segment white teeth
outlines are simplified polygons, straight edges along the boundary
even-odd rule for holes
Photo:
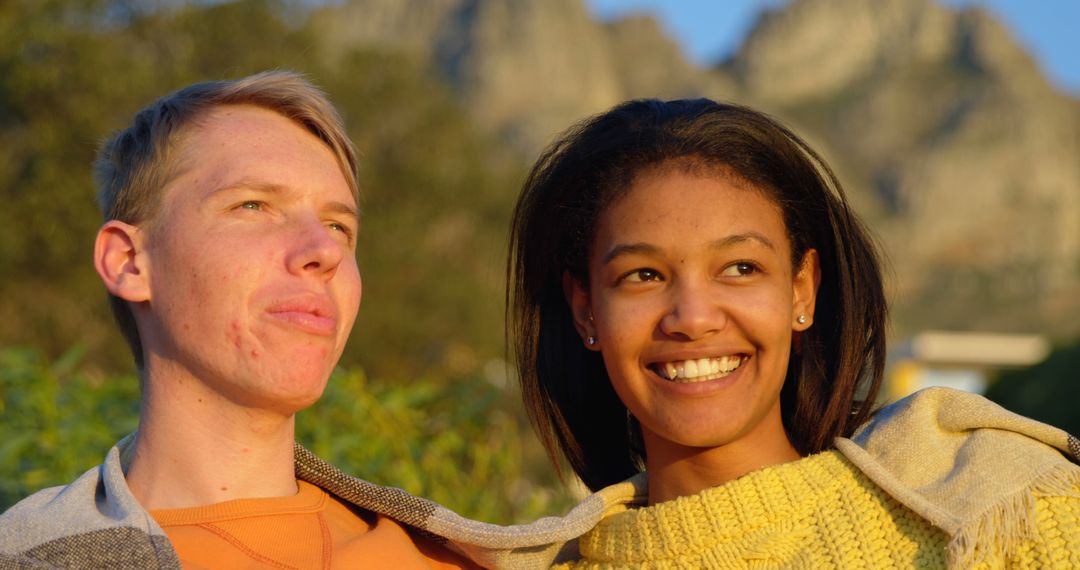
[[[697,382],[715,379],[726,376],[738,368],[742,363],[744,359],[742,355],[729,355],[721,357],[694,359],[661,363],[654,368],[666,379],[681,383]]]

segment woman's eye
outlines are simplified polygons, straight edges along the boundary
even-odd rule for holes
[[[660,280],[661,276],[657,271],[649,269],[637,269],[626,274],[623,278],[624,281],[635,282],[644,282]]]
[[[727,266],[720,274],[725,277],[741,277],[750,275],[757,272],[757,267],[753,264],[749,262],[740,262]]]

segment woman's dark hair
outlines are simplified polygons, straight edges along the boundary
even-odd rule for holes
[[[763,192],[780,207],[792,247],[792,264],[796,267],[810,247],[817,250],[822,273],[812,328],[797,334],[780,398],[784,427],[796,450],[805,455],[829,448],[836,437],[848,436],[869,417],[884,373],[886,306],[878,258],[873,242],[847,204],[841,185],[821,157],[793,132],[770,116],[745,107],[699,99],[670,101],[640,100],[627,102],[570,128],[540,156],[525,182],[512,219],[507,277],[508,329],[513,342],[526,411],[555,464],[560,450],[586,485],[593,491],[638,473],[644,460],[639,429],[628,421],[627,410],[613,390],[600,354],[586,349],[577,333],[563,287],[564,273],[588,286],[588,252],[601,213],[630,188],[636,175],[665,163],[686,160],[737,176]]]

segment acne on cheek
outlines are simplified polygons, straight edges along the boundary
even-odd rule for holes
[[[228,335],[229,340],[231,341],[235,348],[240,349],[241,345],[240,324],[236,321],[232,321],[230,324]]]

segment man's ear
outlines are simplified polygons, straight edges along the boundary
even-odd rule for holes
[[[600,347],[597,338],[597,333],[593,321],[589,294],[585,286],[567,272],[563,272],[563,287],[564,295],[571,310],[575,328],[589,350],[599,351]]]
[[[136,226],[115,220],[111,220],[105,223],[98,231],[95,242],[94,257],[95,267],[107,290],[113,295],[129,302],[141,302],[150,300],[149,274],[145,254],[145,233]]]
[[[818,252],[814,249],[808,249],[803,258],[793,278],[793,308],[792,325],[794,331],[803,331],[809,328],[813,323],[816,304],[816,296],[820,285],[821,275],[820,264]]]

